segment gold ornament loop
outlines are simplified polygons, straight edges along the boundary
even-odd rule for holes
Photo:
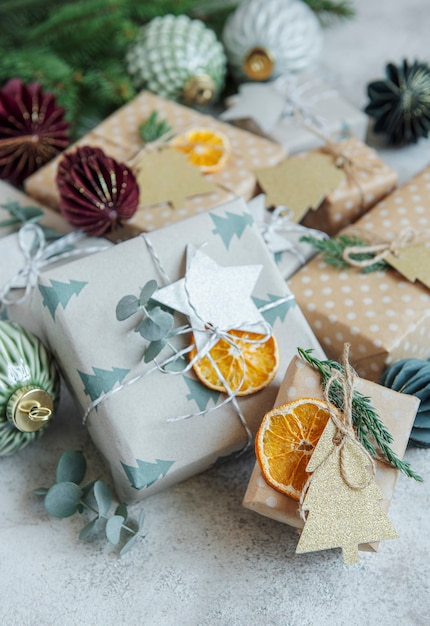
[[[246,55],[243,62],[243,69],[248,78],[257,81],[262,81],[268,79],[271,75],[273,71],[275,63],[275,60],[270,52],[266,48],[257,46],[249,50]]]

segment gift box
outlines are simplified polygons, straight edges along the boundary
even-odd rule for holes
[[[282,76],[274,81],[263,83],[245,83],[240,86],[238,94],[228,99],[228,107],[220,116],[223,120],[240,124],[241,127],[272,139],[284,147],[289,154],[312,150],[324,144],[326,137],[335,142],[352,135],[365,142],[368,126],[368,117],[344,98],[335,90],[329,87],[314,75],[306,72],[295,75]]]
[[[159,118],[167,120],[174,134],[183,134],[191,128],[202,127],[211,129],[226,136],[231,146],[231,151],[226,163],[219,171],[203,175],[204,179],[212,184],[212,190],[185,198],[184,202],[174,207],[169,201],[174,199],[162,197],[167,179],[175,175],[170,171],[164,177],[159,175],[160,201],[151,205],[141,205],[135,215],[116,236],[120,239],[135,235],[143,231],[149,231],[209,209],[226,202],[238,196],[247,199],[251,198],[255,192],[256,180],[252,170],[256,168],[274,165],[286,155],[284,149],[276,143],[236,128],[189,108],[161,98],[148,92],[142,92],[137,97],[114,113],[66,151],[73,151],[79,146],[92,146],[100,148],[108,155],[119,161],[128,164],[134,163],[144,147],[144,143],[139,134],[139,127],[150,116],[153,111],[157,111]],[[53,208],[59,208],[59,194],[56,183],[56,176],[60,155],[27,179],[25,185],[27,193]]]
[[[397,173],[379,158],[376,151],[354,137],[352,137],[327,147],[328,151],[332,150],[334,154],[334,159],[339,159],[344,162],[345,177],[334,190],[330,191],[320,206],[315,210],[309,210],[302,220],[302,224],[310,228],[322,230],[332,237],[343,228],[353,223],[397,187],[398,178]]]
[[[370,400],[379,417],[393,437],[391,448],[398,458],[403,459],[419,402],[418,398],[388,389],[365,379],[359,378],[356,382],[355,389]],[[251,475],[243,501],[243,506],[265,516],[299,529],[303,528],[304,522],[300,515],[298,502],[268,485],[264,478],[258,463],[256,463]],[[319,372],[296,356],[289,365],[274,405],[276,407],[302,397],[324,399]],[[375,481],[384,496],[380,505],[385,514],[389,508],[397,480],[399,471],[389,464],[376,460]],[[378,543],[370,543],[358,546],[362,550],[377,550]]]
[[[216,462],[243,449],[258,426],[262,415],[273,404],[285,369],[298,344],[314,347],[320,355],[321,349],[269,254],[244,201],[238,200],[218,208],[118,244],[104,252],[44,273],[39,284],[39,307],[50,347],[83,414],[91,436],[110,468],[119,497],[128,502],[139,500],[207,468]],[[256,312],[270,326],[279,346],[280,363],[278,372],[269,384],[256,393],[242,396],[228,395],[205,385],[196,377],[187,358],[185,369],[174,371],[167,367],[172,341],[176,350],[186,350],[191,341],[206,340],[211,330],[225,336],[225,326],[232,322],[234,329],[251,321]],[[131,301],[154,279],[165,286],[152,297],[162,302],[161,293],[184,300],[183,307],[189,306],[190,323],[180,315],[177,323],[186,329],[174,336],[155,360],[143,361],[146,343],[135,329],[140,313],[120,322],[116,316],[118,302]],[[255,276],[257,263],[259,275],[250,287],[248,275]],[[243,283],[250,293],[243,297]],[[230,321],[216,321],[225,314]],[[183,310],[178,301],[176,310]]]
[[[13,233],[27,220],[35,222],[46,229],[51,229],[59,233],[67,233],[72,231],[72,227],[67,222],[61,215],[36,201],[5,181],[0,180],[0,237]]]
[[[291,278],[289,284],[310,324],[330,358],[337,358],[345,341],[351,344],[351,362],[360,376],[377,382],[387,365],[408,357],[426,358],[430,357],[430,291],[420,282],[411,282],[394,269],[366,273],[357,268],[340,269],[326,264],[319,254]],[[353,225],[343,230],[341,234],[357,235],[363,240],[391,241],[406,228],[411,228],[420,233],[430,228],[430,169],[427,168],[402,187],[388,196]],[[429,264],[424,258],[420,268],[428,272]]]

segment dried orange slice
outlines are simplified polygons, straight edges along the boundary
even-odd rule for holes
[[[302,491],[309,477],[306,468],[315,447],[326,425],[330,415],[326,402],[322,400],[313,398],[300,398],[290,403],[277,407],[266,414],[263,419],[256,437],[255,445],[256,455],[265,480],[271,487],[295,500],[299,500]]]
[[[265,341],[261,341],[266,335],[240,330],[230,330],[229,334],[234,344],[229,343],[226,339],[222,338],[213,346],[209,353],[228,385],[230,390],[234,392],[239,396],[252,394],[267,386],[274,378],[279,366],[279,352],[277,343],[273,335]],[[227,391],[225,386],[207,355],[194,362],[193,368],[200,381],[209,388],[223,392]],[[195,347],[190,353],[190,359],[194,358],[197,353]]]
[[[202,172],[207,173],[215,172],[221,169],[225,164],[231,151],[231,147],[228,137],[222,133],[209,128],[200,127],[202,128],[193,128],[184,134],[174,137],[168,145],[186,154],[189,162],[197,166]]]

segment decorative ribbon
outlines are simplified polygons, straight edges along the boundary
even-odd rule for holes
[[[43,231],[39,225],[32,223],[27,223],[22,226],[18,232],[18,243],[24,257],[24,265],[3,287],[0,292],[0,307],[20,304],[26,300],[34,288],[42,269],[53,262],[70,258],[74,256],[101,251],[108,246],[77,248],[73,248],[77,243],[87,237],[83,231],[74,231],[48,244]],[[24,292],[21,296],[11,297],[12,290],[24,287]]]
[[[336,428],[336,434],[333,440],[334,447],[329,455],[319,465],[308,479],[301,493],[299,508],[301,518],[306,521],[303,509],[303,505],[307,492],[316,473],[331,459],[332,455],[339,451],[340,473],[343,480],[352,490],[360,490],[366,488],[374,477],[376,469],[374,460],[370,454],[363,445],[356,437],[352,419],[352,403],[355,383],[357,377],[349,362],[350,344],[345,343],[342,360],[343,372],[334,368],[324,388],[324,398],[331,418]],[[372,472],[363,483],[354,483],[348,475],[345,460],[345,451],[347,443],[353,443],[360,449],[367,458]],[[334,384],[340,385],[343,392],[343,403],[342,412],[337,410],[329,400],[330,387]]]
[[[205,328],[193,328],[189,326],[184,327],[179,331],[178,335],[204,332],[209,339],[201,350],[196,353],[180,371],[174,371],[166,369],[170,364],[182,358],[194,350],[195,346],[191,344],[173,354],[161,363],[154,359],[154,367],[137,375],[123,383],[102,394],[90,404],[83,415],[82,421],[85,425],[89,415],[100,403],[105,401],[113,395],[145,378],[157,370],[170,376],[181,375],[191,370],[196,362],[204,357],[208,358],[218,377],[225,389],[227,396],[223,401],[211,408],[188,414],[169,418],[167,422],[174,422],[196,417],[216,411],[228,403],[232,403],[246,435],[247,441],[244,447],[239,453],[240,455],[251,446],[253,437],[252,433],[248,425],[237,400],[237,394],[243,384],[245,376],[245,358],[238,347],[234,336],[226,330],[218,328],[202,319],[192,301],[187,286],[187,274],[185,274],[184,285],[189,304],[197,318],[201,321]],[[238,355],[242,362],[242,377],[236,390],[232,389],[220,370],[216,362],[210,354],[210,350],[220,339],[224,339]],[[168,279],[167,273],[147,234],[143,233],[142,237],[145,241],[154,262],[164,279]],[[258,310],[261,312],[265,312],[295,298],[292,293],[283,298],[265,305]],[[264,321],[267,332],[261,339],[244,338],[240,341],[259,344],[263,343],[269,339],[272,333],[271,325]]]
[[[426,239],[430,236],[430,230],[419,232],[412,228],[405,228],[391,241],[378,244],[359,246],[361,245],[348,246],[343,250],[342,255],[343,260],[351,266],[359,268],[366,268],[371,266],[378,262],[383,261],[390,254],[397,257],[400,253],[401,249],[408,246]],[[352,257],[358,254],[373,254],[372,258],[359,260]]]
[[[256,224],[263,238],[272,254],[279,252],[288,252],[297,258],[303,266],[306,262],[306,258],[301,251],[292,241],[288,239],[288,234],[307,235],[312,234],[319,239],[328,238],[327,234],[315,229],[308,228],[296,222],[292,221],[293,211],[286,206],[280,205],[272,211],[268,211],[264,208],[264,220],[257,220]],[[275,245],[275,237],[278,235],[284,235],[283,239],[285,243],[282,246],[282,251],[279,245]]]

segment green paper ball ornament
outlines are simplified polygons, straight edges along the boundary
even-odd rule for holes
[[[226,58],[222,44],[217,39],[215,33],[199,20],[193,20],[184,15],[177,16],[167,15],[162,17],[158,17],[142,27],[135,42],[131,46],[126,56],[127,69],[137,89],[146,89],[162,97],[197,107],[206,105],[215,101],[224,85],[226,70]]]
[[[399,392],[416,396],[421,400],[410,436],[410,441],[416,445],[422,447],[430,447],[430,360],[424,360],[412,358],[408,358],[398,361],[386,369],[381,377],[380,384]]]
[[[263,81],[290,73],[294,73],[308,69],[316,63],[322,50],[322,27],[315,14],[306,3],[300,0],[243,0],[228,18],[223,29],[222,36],[229,64],[233,74],[238,81]]]
[[[12,455],[40,437],[45,430],[54,414],[59,400],[60,379],[54,359],[37,337],[17,324],[1,320],[0,325],[0,456]]]
[[[421,138],[428,137],[430,126],[430,68],[427,63],[415,61],[411,64],[405,59],[399,67],[391,63],[386,65],[386,80],[377,80],[368,84],[367,90],[370,101],[364,111],[375,120],[373,129],[375,133],[384,135],[388,144],[394,146],[400,146],[415,143]]]

